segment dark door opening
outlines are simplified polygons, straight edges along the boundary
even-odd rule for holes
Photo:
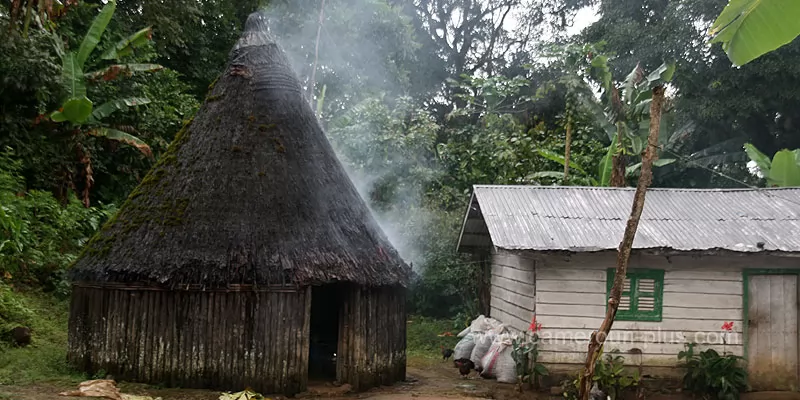
[[[336,358],[339,328],[339,310],[341,302],[340,296],[341,290],[337,285],[326,285],[312,287],[312,297],[310,323],[309,368],[309,381],[336,381]]]

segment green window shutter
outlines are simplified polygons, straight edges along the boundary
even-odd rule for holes
[[[664,270],[628,270],[616,317],[617,320],[640,321],[662,321]],[[607,269],[607,295],[609,297],[615,274],[615,268]]]

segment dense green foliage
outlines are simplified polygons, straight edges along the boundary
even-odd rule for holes
[[[113,213],[115,207],[111,206],[85,208],[72,194],[67,200],[66,204],[59,203],[50,192],[38,190],[26,190],[18,173],[21,168],[21,162],[12,160],[13,152],[0,153],[0,272],[5,280],[12,279],[16,282],[41,285],[48,290],[55,290],[61,296],[68,294],[68,287],[63,275],[65,268],[74,260],[81,248],[102,223]]]
[[[35,283],[64,292],[63,272],[92,231],[122,202],[166,148],[185,120],[191,118],[212,81],[219,75],[249,13],[259,7],[267,8],[273,33],[290,56],[336,150],[387,234],[416,272],[409,301],[412,312],[430,316],[467,318],[477,313],[481,274],[478,264],[455,250],[465,207],[474,184],[602,184],[607,178],[614,131],[645,132],[647,100],[634,92],[648,92],[645,74],[632,93],[625,88],[638,71],[654,71],[667,60],[678,62],[670,90],[654,186],[693,187],[738,187],[768,183],[750,171],[743,145],[751,142],[769,161],[781,148],[800,149],[800,44],[796,41],[739,68],[733,68],[720,46],[707,43],[707,30],[728,2],[724,0],[658,0],[458,1],[334,0],[301,2],[284,0],[120,1],[104,31],[89,29],[107,2],[86,0],[48,11],[43,1],[28,12],[0,3],[0,176],[0,244],[0,275],[14,283]],[[108,103],[110,112],[80,123],[55,122],[49,117],[75,95],[80,82],[95,110]],[[139,65],[99,79],[65,74],[65,54],[84,54],[83,71],[106,71],[113,65]],[[576,36],[564,34],[577,10],[592,3],[598,4],[598,19]],[[630,182],[636,175],[642,135],[632,134],[623,139]],[[570,179],[563,180],[567,127],[571,133]],[[87,36],[97,41],[95,51],[79,51]],[[622,94],[615,108],[614,87]]]
[[[683,382],[686,390],[707,399],[730,400],[739,400],[740,393],[747,388],[747,373],[743,365],[743,358],[732,354],[725,354],[721,355],[713,349],[709,349],[696,353],[694,348],[696,344],[691,343],[686,351],[682,351],[678,354],[678,358],[686,371]]]
[[[637,370],[632,372],[625,367],[625,357],[619,354],[619,351],[613,351],[598,358],[596,362],[595,372],[593,376],[593,384],[608,397],[613,400],[626,398],[626,394],[631,393],[639,384],[641,378]],[[570,400],[579,399],[578,392],[580,377],[562,382],[563,397]]]

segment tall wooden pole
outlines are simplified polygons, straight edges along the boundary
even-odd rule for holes
[[[592,333],[588,347],[588,352],[583,372],[580,377],[579,392],[579,399],[588,400],[593,380],[595,365],[599,357],[604,343],[612,327],[619,304],[629,262],[631,250],[645,202],[646,192],[652,181],[652,166],[657,157],[657,150],[660,124],[665,94],[665,88],[662,84],[652,90],[653,94],[651,106],[648,144],[643,157],[640,177],[634,196],[634,200],[623,238],[618,250],[617,267],[605,317],[598,331]]]

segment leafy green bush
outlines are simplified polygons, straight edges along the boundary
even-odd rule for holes
[[[640,381],[640,377],[637,370],[632,375],[627,372],[624,364],[625,358],[614,351],[601,357],[596,361],[593,382],[597,384],[597,387],[613,400],[619,399],[623,398],[623,394],[626,390],[637,387]],[[570,382],[565,382],[562,386],[564,390],[563,396],[568,399],[577,399],[580,377],[578,376]]]
[[[74,261],[83,245],[115,210],[113,206],[85,208],[74,196],[70,197],[68,203],[62,206],[51,193],[35,190],[25,191],[19,172],[21,168],[21,162],[13,160],[11,150],[0,153],[0,277],[5,280],[28,284],[38,284],[48,291],[55,291],[62,296],[68,293],[64,271],[68,265]]]
[[[9,286],[0,281],[0,336],[6,335],[10,330],[18,326],[29,326],[34,317],[34,312],[29,308],[14,294]]]
[[[711,348],[695,354],[695,343],[690,343],[686,351],[681,351],[678,355],[678,359],[682,361],[681,366],[687,369],[684,378],[684,388],[705,399],[734,400],[739,399],[740,393],[747,388],[747,374],[741,362],[744,358],[731,354],[721,355]]]
[[[633,375],[628,374],[624,364],[625,358],[618,354],[612,353],[606,355],[597,362],[593,379],[597,384],[600,390],[607,394],[613,400],[622,398],[622,393],[627,389],[638,386],[640,378],[637,371],[634,371]]]

